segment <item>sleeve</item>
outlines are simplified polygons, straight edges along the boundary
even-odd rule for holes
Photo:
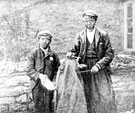
[[[75,54],[75,56],[78,56],[79,55],[81,42],[80,34],[77,34],[75,38],[75,43],[72,49],[71,48],[71,52]]]
[[[108,33],[105,37],[105,52],[103,58],[96,63],[96,66],[100,68],[101,69],[103,69],[110,64],[114,57],[114,52],[113,52],[110,40]]]
[[[37,80],[39,76],[39,72],[35,69],[35,57],[34,52],[32,52],[28,55],[27,59],[27,63],[26,70],[27,75],[33,80],[36,81]]]

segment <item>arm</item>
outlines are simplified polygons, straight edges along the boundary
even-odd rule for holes
[[[38,79],[39,75],[39,74],[35,68],[35,55],[34,54],[36,53],[32,52],[31,52],[27,58],[27,62],[26,71],[27,75],[33,80],[36,81]]]
[[[105,34],[105,52],[103,58],[99,60],[96,64],[99,68],[103,69],[110,64],[114,57],[114,53],[112,49],[112,47],[110,41],[108,33],[106,36]]]
[[[77,34],[75,38],[75,43],[72,49],[71,48],[71,52],[75,54],[75,56],[78,56],[79,55],[81,42],[80,34]]]

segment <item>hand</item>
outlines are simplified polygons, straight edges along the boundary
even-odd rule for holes
[[[76,61],[77,59],[77,63],[78,61],[79,63],[80,57],[77,57]]]
[[[96,73],[100,70],[99,69],[96,65],[92,67],[91,72],[92,73]]]
[[[69,51],[66,55],[67,58],[72,58],[74,55],[74,53],[70,52]]]

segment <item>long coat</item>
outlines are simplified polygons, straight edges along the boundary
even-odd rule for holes
[[[58,68],[60,64],[60,62],[57,54],[55,53],[50,49],[48,50],[48,54],[45,55],[41,48],[36,48],[30,53],[27,59],[27,69],[26,67],[27,74],[30,78],[31,88],[33,96],[33,100],[35,104],[36,112],[42,113],[43,112],[48,113],[52,113],[53,111],[52,102],[53,96],[53,92],[48,90],[44,87],[43,87],[39,78],[38,77],[40,73],[47,75],[50,80],[53,81],[54,77],[55,78]]]
[[[95,28],[95,33],[94,37],[95,41],[94,40],[95,45],[95,49],[97,57],[96,59],[94,58],[90,58],[86,56],[87,52],[87,35],[87,31],[86,29],[77,34],[76,38],[75,39],[75,44],[73,50],[72,48],[72,52],[74,52],[76,56],[80,57],[80,61],[79,62],[87,65],[87,69],[83,69],[83,71],[81,74],[83,78],[84,86],[85,98],[86,98],[88,113],[116,113],[116,107],[115,102],[114,93],[112,85],[111,74],[110,64],[113,59],[114,55],[114,53],[112,49],[110,41],[109,36],[106,32],[99,29],[100,28]],[[100,66],[100,68],[99,72],[95,73],[94,74],[90,72],[91,68],[95,65]]]

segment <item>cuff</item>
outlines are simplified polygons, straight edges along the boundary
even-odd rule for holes
[[[97,63],[96,65],[100,71],[102,69],[100,65],[100,64]]]

